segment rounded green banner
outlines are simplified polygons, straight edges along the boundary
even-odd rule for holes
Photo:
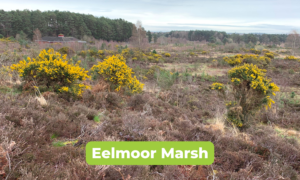
[[[151,141],[146,142],[136,141],[92,141],[86,144],[86,160],[89,165],[211,165],[214,161],[214,146],[212,142],[206,141],[164,141]]]

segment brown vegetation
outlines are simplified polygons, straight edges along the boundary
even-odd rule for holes
[[[129,46],[129,52],[146,54],[147,58],[154,55],[149,52],[155,49],[158,54],[170,53],[170,57],[163,56],[158,62],[152,62],[143,56],[139,59],[133,60],[133,55],[129,55],[125,62],[134,70],[136,78],[147,85],[150,90],[153,86],[154,91],[145,91],[141,94],[131,95],[125,89],[118,92],[112,91],[108,83],[102,80],[87,80],[83,82],[91,86],[91,90],[85,90],[80,98],[66,97],[60,94],[48,91],[41,93],[47,103],[43,105],[36,98],[31,84],[17,84],[18,76],[1,70],[0,103],[0,172],[8,179],[153,179],[185,179],[189,180],[208,179],[299,179],[300,155],[299,135],[300,125],[300,98],[299,83],[300,62],[285,60],[275,57],[267,67],[267,76],[281,88],[281,92],[275,97],[275,103],[269,111],[261,110],[253,117],[251,127],[240,130],[230,124],[225,116],[226,111],[225,102],[216,92],[210,89],[210,85],[214,82],[228,83],[229,79],[226,73],[230,66],[223,61],[223,56],[230,56],[239,53],[244,54],[243,45],[239,44],[223,45],[213,47],[204,43],[192,42],[179,48],[173,44],[161,45],[159,39],[157,44],[149,45],[150,49],[142,47],[138,50]],[[215,146],[215,162],[209,166],[90,166],[85,161],[85,144],[90,141],[212,141]],[[25,56],[36,57],[40,49],[51,46],[56,50],[61,49],[63,45],[43,45],[31,44],[31,49],[22,49],[22,52],[13,53],[13,49],[19,47],[10,42],[8,46],[0,44],[3,49],[0,53],[0,57],[10,57],[1,59],[1,65],[9,65],[17,62]],[[75,62],[81,60],[81,66],[88,69],[103,59],[97,56],[93,57],[79,55],[83,47],[73,45],[74,54],[70,57]],[[125,43],[120,43],[117,48],[115,42],[105,42],[107,53],[117,54],[121,46],[125,48]],[[99,51],[104,42],[96,41],[94,45],[88,45],[90,49],[95,48]],[[209,51],[209,55],[201,55],[201,51]],[[14,146],[8,148],[12,142],[16,142]],[[230,94],[231,89],[227,89],[225,93]],[[196,54],[191,57],[190,52]],[[234,98],[229,96],[229,101]]]

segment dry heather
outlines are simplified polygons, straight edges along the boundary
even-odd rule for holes
[[[22,89],[22,85],[11,83],[5,80],[1,81],[0,92],[0,149],[0,172],[5,179],[103,179],[107,180],[126,179],[200,180],[209,179],[288,179],[295,180],[300,178],[300,151],[299,138],[300,122],[299,111],[300,105],[298,77],[300,69],[300,62],[277,59],[273,60],[267,68],[267,74],[282,90],[276,97],[274,105],[270,111],[260,110],[253,119],[249,128],[240,130],[227,121],[225,117],[226,112],[225,101],[214,91],[209,88],[213,82],[227,83],[229,80],[226,74],[194,73],[204,67],[206,72],[215,71],[222,71],[228,67],[220,57],[215,60],[208,55],[204,57],[189,57],[187,51],[194,47],[186,47],[180,55],[180,48],[171,49],[170,45],[161,51],[170,52],[171,57],[165,57],[164,61],[154,63],[162,69],[157,73],[153,67],[153,62],[146,60],[133,60],[128,58],[127,63],[133,70],[137,78],[143,83],[153,85],[156,91],[132,95],[124,89],[117,92],[111,90],[108,83],[100,80],[89,80],[84,83],[91,84],[91,89],[85,90],[80,98],[75,98],[47,91],[40,94],[39,98],[43,97],[47,103],[41,103],[32,91]],[[212,141],[215,146],[215,162],[209,166],[89,166],[85,160],[85,144],[90,141]],[[176,64],[180,63],[191,64],[190,69],[177,72],[166,66],[165,62]],[[221,56],[220,52],[204,44],[196,53],[206,50]],[[90,67],[100,59],[89,60],[79,57],[83,62],[83,66]],[[221,47],[238,51],[237,44],[233,47]],[[12,74],[12,80],[16,80],[16,76]],[[227,95],[232,90],[227,89]],[[88,63],[84,64],[85,59]]]

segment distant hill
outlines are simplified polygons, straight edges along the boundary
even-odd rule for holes
[[[8,11],[0,10],[0,33],[4,36],[15,36],[22,31],[30,38],[34,37],[33,36],[33,32],[37,27],[41,32],[43,36],[56,36],[61,33],[67,36],[72,36],[80,39],[85,35],[92,36],[97,39],[120,41],[126,41],[131,37],[133,24],[122,19],[110,19],[103,17],[97,17],[90,15],[75,13],[64,11],[48,11],[42,12],[38,10],[34,11],[25,10],[21,11],[18,10],[14,11]]]

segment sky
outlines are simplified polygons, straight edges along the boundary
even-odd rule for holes
[[[71,0],[53,0],[49,1],[37,0],[0,0],[0,8],[7,11],[14,10],[24,10],[24,9],[45,11],[52,10],[68,11],[73,12],[93,15],[99,17],[103,16],[113,19],[121,18],[133,23],[140,19],[144,28],[153,32],[165,32],[173,30],[212,30],[225,31],[229,33],[257,33],[280,34],[287,34],[294,30],[300,30],[300,1],[298,0],[206,0],[127,0]]]

